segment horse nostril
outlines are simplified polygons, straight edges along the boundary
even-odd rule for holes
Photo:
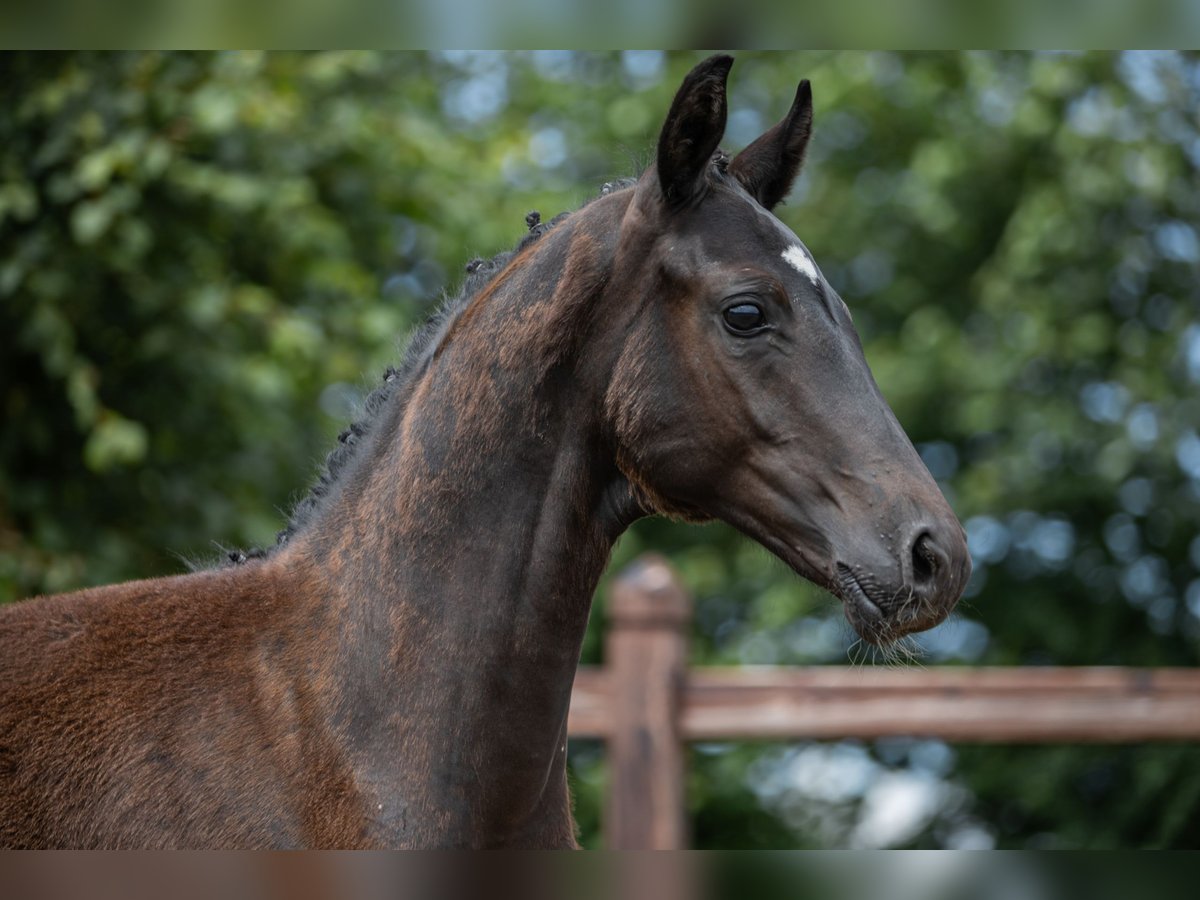
[[[942,558],[929,532],[921,532],[913,543],[911,551],[913,579],[918,584],[927,583],[933,580],[942,562]]]

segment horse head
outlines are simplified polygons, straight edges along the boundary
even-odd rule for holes
[[[812,96],[808,82],[802,82],[787,116],[731,160],[718,149],[726,121],[726,80],[733,59],[716,55],[687,75],[670,108],[659,139],[656,162],[639,178],[618,235],[619,290],[625,310],[604,409],[620,468],[645,510],[692,519],[720,518],[757,540],[800,574],[839,596],[855,629],[868,641],[881,644],[941,622],[953,608],[969,579],[970,560],[960,524],[879,390],[869,369],[849,311],[798,237],[772,213],[800,170],[812,125]]]

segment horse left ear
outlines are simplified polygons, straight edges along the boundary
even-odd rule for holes
[[[813,115],[811,85],[807,79],[800,82],[792,107],[784,119],[757,139],[736,156],[729,166],[729,171],[765,209],[773,209],[789,192],[802,164],[811,132]]]
[[[657,175],[664,199],[673,207],[683,206],[695,198],[704,188],[707,170],[724,132],[727,114],[726,82],[734,58],[718,54],[703,61],[686,76],[673,101],[660,134],[657,150]]]

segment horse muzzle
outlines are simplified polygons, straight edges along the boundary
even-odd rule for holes
[[[873,562],[836,561],[830,589],[843,601],[848,619],[863,639],[874,644],[887,644],[907,634],[932,628],[944,620],[954,608],[965,587],[971,571],[970,557],[961,527],[956,520],[932,525],[922,524],[911,528],[895,554],[875,552],[846,554],[861,560],[875,557]]]

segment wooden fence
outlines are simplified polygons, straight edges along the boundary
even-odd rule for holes
[[[623,849],[672,849],[687,846],[684,782],[685,742],[692,740],[873,738],[906,735],[981,742],[1131,742],[1200,739],[1200,669],[1038,668],[939,668],[931,670],[828,667],[686,667],[692,602],[666,561],[649,555],[638,560],[616,579],[607,602],[608,627],[603,668],[580,667],[575,681],[568,726],[570,735],[606,740],[610,778],[604,820],[606,846]]]

